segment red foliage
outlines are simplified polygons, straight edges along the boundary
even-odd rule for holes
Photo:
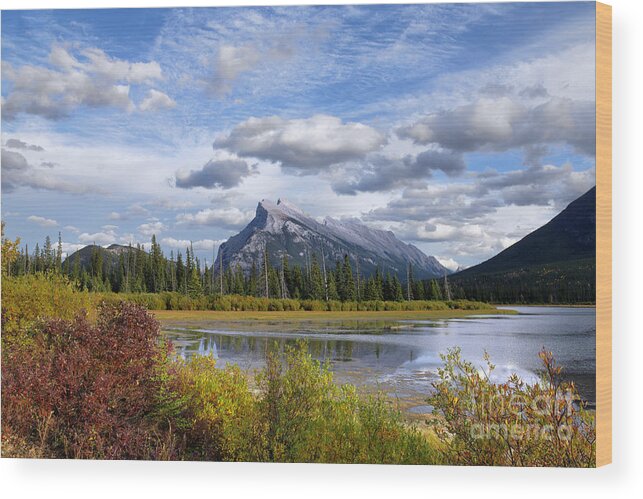
[[[97,325],[91,325],[83,315],[72,321],[52,320],[44,325],[33,343],[13,346],[4,356],[2,367],[2,417],[3,433],[19,437],[40,449],[41,457],[124,459],[170,458],[164,435],[152,418],[162,382],[158,365],[167,352],[159,347],[159,323],[140,306],[126,303],[101,306]]]

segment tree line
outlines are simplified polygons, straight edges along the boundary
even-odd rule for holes
[[[280,258],[278,266],[273,264],[266,248],[247,272],[238,265],[223,267],[221,262],[209,265],[199,259],[191,245],[183,251],[171,252],[168,257],[153,235],[148,252],[140,244],[123,247],[113,251],[93,245],[89,259],[82,260],[79,251],[64,259],[62,241],[60,234],[56,245],[48,235],[41,247],[38,243],[31,252],[25,244],[9,265],[8,272],[13,275],[52,271],[68,275],[88,291],[126,293],[158,293],[166,291],[176,292],[191,296],[232,294],[258,297],[348,301],[370,301],[441,300],[462,297],[452,293],[446,280],[416,280],[413,276],[413,267],[409,264],[406,270],[407,279],[403,281],[394,273],[377,268],[373,275],[364,275],[358,271],[359,267],[349,253],[334,262],[328,262],[313,252],[306,265],[292,265],[286,254]]]

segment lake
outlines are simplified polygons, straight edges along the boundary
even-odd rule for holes
[[[537,354],[543,347],[554,352],[555,358],[564,368],[564,378],[575,381],[582,397],[592,406],[595,400],[595,309],[558,307],[502,307],[518,311],[518,315],[483,315],[449,319],[378,321],[312,321],[296,324],[268,321],[250,324],[245,323],[205,324],[196,328],[167,330],[163,333],[173,341],[177,354],[186,357],[197,354],[215,356],[220,367],[233,363],[247,369],[261,368],[264,364],[266,349],[275,344],[280,348],[306,338],[309,350],[315,358],[329,361],[338,382],[355,384],[366,389],[379,389],[401,401],[404,408],[412,413],[430,412],[430,407],[423,404],[441,363],[440,354],[453,347],[460,347],[464,358],[482,366],[484,351],[488,352],[496,368],[494,378],[503,381],[514,372],[530,383],[536,380],[540,362]]]

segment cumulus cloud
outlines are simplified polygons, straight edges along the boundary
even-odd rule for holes
[[[430,177],[434,171],[441,171],[450,176],[456,176],[465,171],[466,167],[462,154],[449,151],[427,150],[414,157],[410,155],[400,158],[390,158],[383,155],[373,155],[366,160],[351,167],[340,168],[333,175],[332,186],[333,190],[340,194],[354,195],[358,192],[370,192],[385,191],[414,184]]]
[[[150,237],[153,235],[158,234],[166,230],[167,230],[167,226],[159,221],[152,221],[139,225],[137,229],[139,233],[145,236]]]
[[[10,90],[2,105],[2,115],[4,119],[11,120],[21,113],[36,115],[49,119],[56,120],[64,117],[80,106],[93,107],[111,107],[127,111],[131,111],[136,108],[129,95],[131,84],[148,84],[163,77],[158,62],[131,62],[110,57],[103,51],[97,48],[87,48],[74,55],[65,47],[55,44],[50,51],[49,66],[23,65],[18,67],[6,62],[2,65],[3,78],[10,84]]]
[[[352,122],[343,123],[338,117],[319,114],[309,118],[288,120],[277,116],[258,118],[251,118],[233,128],[229,135],[218,137],[214,142],[214,147],[228,150],[242,157],[252,157],[281,164],[283,168],[297,174],[313,174],[332,165],[362,158],[367,154],[377,150],[386,142],[386,138],[378,131],[364,124]]]
[[[40,152],[44,151],[44,148],[38,145],[29,144],[21,140],[12,138],[7,140],[5,144],[6,147],[14,149],[25,150]]]
[[[37,216],[33,215],[28,217],[27,216],[27,220],[40,226],[44,228],[45,227],[54,227],[58,226],[58,222],[56,220],[47,218],[41,216]]]
[[[160,91],[154,89],[150,89],[147,95],[138,107],[142,111],[156,111],[164,109],[170,109],[176,107],[176,102],[166,94]]]
[[[84,244],[94,244],[102,246],[107,245],[113,244],[117,242],[117,233],[113,230],[104,231],[93,233],[83,233],[78,236],[79,241]]]
[[[409,125],[400,127],[397,131],[398,136],[422,145],[437,144],[444,148],[460,152],[484,151],[498,152],[540,144],[568,144],[583,154],[590,156],[595,155],[595,106],[593,102],[573,100],[568,98],[553,98],[543,103],[530,107],[518,100],[505,96],[497,98],[483,97],[472,103],[428,115]],[[540,91],[537,87],[529,90],[533,94]]]
[[[176,175],[176,186],[180,188],[190,189],[196,187],[229,189],[238,186],[244,178],[254,173],[255,169],[249,166],[245,160],[237,159],[226,159],[218,160],[212,159],[199,170],[192,170],[189,172],[178,172]]]
[[[230,229],[237,229],[248,223],[253,216],[253,212],[244,212],[235,207],[217,208],[213,209],[209,208],[193,213],[189,213],[179,214],[176,218],[178,224],[214,226]]]

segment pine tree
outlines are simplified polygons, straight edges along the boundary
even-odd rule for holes
[[[61,232],[59,232],[58,237],[58,243],[55,258],[55,268],[58,273],[62,273],[62,251],[63,253],[62,244],[62,239]]]
[[[233,294],[245,295],[245,280],[243,272],[241,266],[237,263],[234,275]]]
[[[335,272],[330,272],[328,275],[327,287],[328,293],[328,300],[339,300],[340,298],[338,293],[336,281],[335,276]]]
[[[313,254],[311,264],[310,291],[310,298],[316,300],[325,300],[325,291],[324,287],[323,276],[315,254]]]
[[[378,295],[379,295],[377,286],[377,282],[374,276],[368,278],[365,291],[365,296],[364,296],[366,300],[371,301],[378,300]]]
[[[350,263],[350,259],[348,255],[345,255],[344,259],[344,263],[342,269],[342,284],[340,290],[340,298],[344,301],[355,301],[356,297],[355,283],[354,281],[352,268]]]
[[[292,297],[297,299],[301,298],[304,294],[304,278],[301,266],[295,266],[292,271],[291,280],[291,287],[290,289]]]
[[[258,290],[258,278],[256,262],[253,258],[253,260],[248,281],[248,294],[251,296],[257,296]]]
[[[391,299],[394,301],[403,301],[404,297],[402,287],[397,275],[393,274],[391,282]]]
[[[176,274],[176,289],[181,293],[186,294],[187,290],[184,285],[186,281],[186,269],[184,264],[182,255],[180,251],[177,251]]]
[[[52,268],[54,259],[54,253],[50,237],[47,234],[45,241],[43,249],[43,270],[47,270]]]
[[[433,300],[442,300],[442,294],[440,290],[440,288],[436,280],[432,278],[430,286],[431,293],[430,294],[430,299]]]

